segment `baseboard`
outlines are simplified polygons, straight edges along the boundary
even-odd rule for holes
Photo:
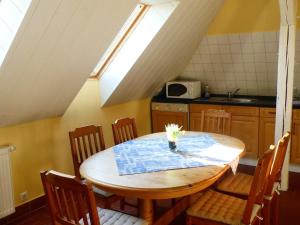
[[[25,216],[40,208],[45,206],[46,204],[46,200],[45,196],[41,196],[37,198],[18,206],[15,208],[15,212],[12,214],[8,216],[1,219],[0,220],[0,225],[10,225],[15,223],[18,221],[19,221]]]

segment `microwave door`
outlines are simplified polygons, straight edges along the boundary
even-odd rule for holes
[[[171,96],[169,97],[174,96],[174,97],[177,96],[181,96],[187,93],[187,89],[184,85],[180,84],[176,83],[178,84],[174,83],[176,84],[169,84],[168,87],[168,96]]]

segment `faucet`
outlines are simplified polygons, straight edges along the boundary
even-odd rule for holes
[[[228,94],[227,92],[228,95],[228,99],[230,99],[235,96],[240,89],[241,88],[237,88],[237,89],[233,91],[234,92],[228,91]]]

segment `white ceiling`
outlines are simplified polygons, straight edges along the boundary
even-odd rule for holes
[[[62,115],[82,86],[108,46],[136,5],[136,0],[66,0],[33,0],[30,7],[7,55],[0,69],[0,126],[13,124],[55,116]]]
[[[166,81],[171,80],[180,75],[196,50],[207,30],[209,25],[223,4],[225,0],[181,0],[177,7],[165,24],[127,74],[119,84],[112,92],[112,94],[101,103],[105,105],[115,104],[152,96],[164,85]],[[100,80],[100,98],[101,96],[101,91],[106,92],[108,88],[104,88],[107,80],[104,76]]]
[[[101,57],[138,2],[137,0],[74,0],[70,1],[64,0],[33,0],[30,7],[7,55],[0,69],[0,126],[8,125],[62,115],[75,97]],[[115,89],[106,104],[114,104],[152,96],[165,82],[178,76],[183,70],[189,61],[200,42],[210,23],[225,0],[181,0],[174,12],[130,70],[127,75]]]

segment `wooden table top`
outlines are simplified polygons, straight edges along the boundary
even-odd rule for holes
[[[186,196],[187,195],[193,194],[206,188],[213,184],[220,176],[222,176],[229,167],[228,165],[212,166],[172,170],[156,172],[121,176],[119,175],[114,153],[112,147],[107,149],[92,156],[83,162],[80,168],[81,175],[87,180],[103,190],[105,190],[122,196],[142,198],[143,199],[166,199]],[[244,153],[245,147],[244,143],[240,140],[229,136],[209,133],[209,134],[216,142],[224,147],[224,151],[229,148],[240,150],[240,155]],[[139,137],[140,138],[160,137],[166,133],[157,133]],[[195,132],[187,132],[187,134],[193,133]]]

